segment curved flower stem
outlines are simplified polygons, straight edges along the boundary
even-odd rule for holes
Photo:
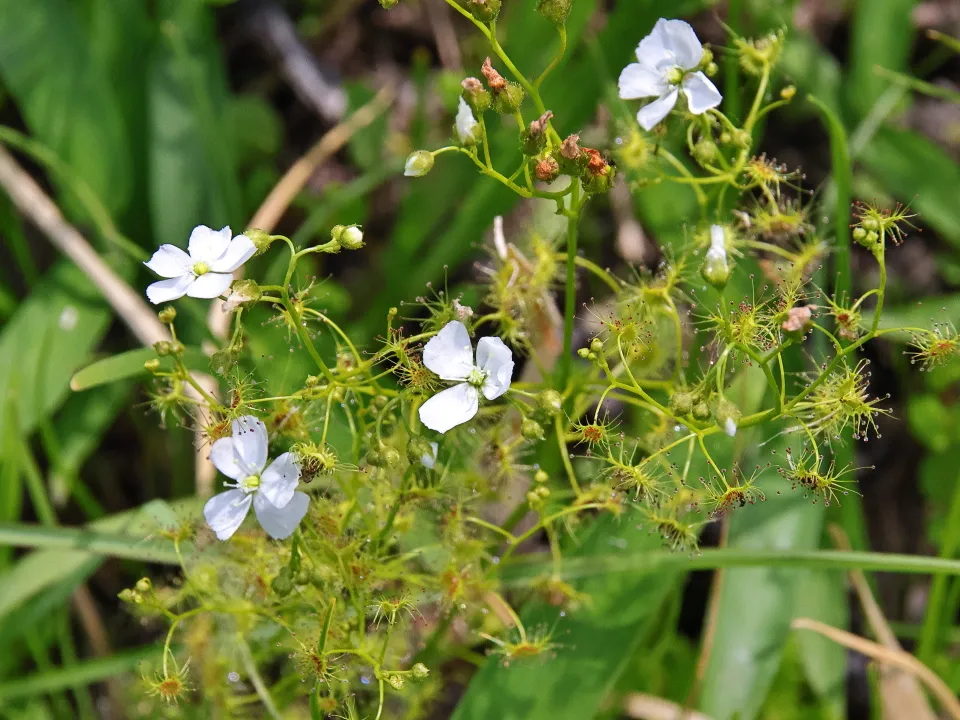
[[[558,27],[558,31],[560,42],[560,47],[554,58],[535,81],[532,86],[538,90],[547,77],[557,66],[562,59],[566,51],[567,43],[566,27],[562,25]]]
[[[572,362],[572,339],[576,302],[576,276],[578,229],[581,205],[579,180],[573,180],[571,184],[570,207],[568,214],[567,233],[565,299],[563,347],[562,354],[559,362],[556,385],[561,391],[565,388],[569,378]]]
[[[571,486],[576,496],[581,496],[581,489],[578,483],[569,455],[569,451],[566,445],[565,434],[560,414],[555,417],[555,430],[558,446],[563,464]]]

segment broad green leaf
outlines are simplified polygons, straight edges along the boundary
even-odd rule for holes
[[[845,717],[846,697],[845,688],[847,665],[847,652],[844,647],[816,633],[796,633],[796,640],[801,661],[807,681],[820,698],[831,720],[841,720]],[[834,627],[845,628],[849,626],[849,610],[846,589],[842,574],[812,569],[798,573],[797,581],[798,592],[795,597],[793,617],[811,617]]]
[[[57,409],[68,394],[70,377],[101,339],[109,324],[111,315],[94,287],[82,272],[67,261],[59,261],[46,275],[33,293],[21,304],[13,318],[0,330],[0,399],[14,398],[21,432],[28,436],[42,419]],[[0,415],[0,432],[6,420]]]
[[[221,59],[218,55],[210,10],[201,3],[165,0],[158,4],[162,35],[151,59],[148,77],[150,144],[149,152],[150,206],[154,238],[157,242],[183,245],[192,228],[198,224],[216,227],[232,224],[239,230],[243,217],[226,107],[227,96]]]
[[[593,599],[591,603],[563,618],[555,607],[538,602],[524,609],[521,617],[527,629],[539,626],[555,627],[555,638],[560,646],[549,658],[510,662],[508,667],[493,655],[474,678],[453,716],[453,720],[532,720],[537,717],[558,720],[581,720],[594,716],[631,655],[638,650],[644,637],[658,621],[662,602],[677,580],[677,575],[626,573],[595,576],[576,585]],[[589,558],[617,547],[625,553],[642,553],[662,546],[660,537],[636,530],[633,522],[619,522],[606,518],[593,525],[580,548],[569,554],[573,558]]]
[[[876,74],[875,65],[889,70],[902,71],[906,69],[916,27],[910,15],[918,0],[858,0],[854,17],[851,23],[850,73],[846,84],[847,90],[846,99],[856,117],[865,115],[888,86],[890,82]]]
[[[154,348],[141,348],[99,360],[83,368],[74,374],[70,382],[70,388],[75,391],[83,391],[103,385],[137,377],[150,375],[144,367],[144,363],[153,359],[159,359],[161,371],[169,372],[174,369],[174,362],[170,357],[158,358]],[[187,369],[209,372],[210,361],[199,348],[187,347],[182,359]]]
[[[130,196],[132,179],[127,158],[128,142],[117,99],[110,84],[93,59],[88,42],[82,31],[75,5],[65,0],[0,0],[0,74],[16,100],[28,126],[36,136],[66,160],[115,211],[124,207]]]
[[[0,683],[0,702],[12,700],[96,683],[115,676],[134,671],[138,665],[145,660],[162,652],[161,645],[151,645],[129,650],[122,651],[108,657],[92,659],[64,668],[34,674]]]

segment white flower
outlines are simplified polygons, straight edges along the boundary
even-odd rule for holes
[[[735,420],[731,417],[727,417],[724,423],[724,430],[727,435],[731,437],[735,436],[737,432],[737,425]]]
[[[404,170],[404,175],[408,177],[421,177],[427,174],[433,167],[435,161],[433,153],[423,150],[416,150],[407,157]]]
[[[210,459],[219,471],[236,482],[225,484],[232,489],[212,497],[204,506],[204,518],[220,540],[228,540],[239,527],[253,505],[257,518],[264,530],[274,539],[283,539],[292,534],[306,513],[309,499],[306,494],[296,491],[301,472],[293,453],[284,453],[267,466],[268,439],[265,425],[254,416],[244,416],[232,421],[232,437],[218,439],[211,448]]]
[[[252,240],[243,235],[233,238],[229,226],[217,231],[202,225],[196,227],[191,233],[188,243],[189,254],[174,245],[163,244],[145,265],[165,279],[151,284],[146,291],[148,299],[155,304],[171,301],[186,295],[191,297],[212,299],[221,295],[230,287],[233,272],[254,255],[256,248]]]
[[[497,337],[483,337],[478,341],[475,365],[470,338],[464,325],[458,321],[452,321],[427,343],[423,352],[423,364],[443,379],[460,383],[437,394],[422,405],[419,410],[420,419],[426,427],[441,433],[470,420],[478,411],[480,392],[489,401],[504,395],[510,387],[514,364],[511,350]]]
[[[641,40],[636,51],[638,62],[628,65],[621,73],[618,84],[620,98],[628,99],[656,97],[655,101],[641,108],[637,115],[638,123],[648,132],[668,115],[676,103],[680,89],[686,94],[690,113],[700,114],[720,104],[722,96],[714,85],[703,72],[692,72],[700,65],[703,49],[691,26],[682,20],[667,20],[660,18],[650,34]]]
[[[462,96],[459,101],[458,110],[455,121],[455,130],[462,145],[474,145],[479,141],[482,130],[471,109]]]

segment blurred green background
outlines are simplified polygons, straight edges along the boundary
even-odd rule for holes
[[[468,282],[494,215],[525,212],[517,200],[462,161],[443,162],[416,184],[398,176],[408,150],[441,145],[448,136],[460,78],[477,72],[486,50],[477,34],[439,0],[405,0],[389,14],[373,1],[0,0],[0,142],[42,186],[112,268],[139,293],[151,278],[139,264],[161,243],[183,244],[195,224],[243,229],[284,172],[322,136],[387,86],[396,100],[315,171],[276,229],[301,243],[322,239],[335,222],[364,224],[366,251],[322,260],[314,268],[328,312],[368,348],[381,330],[386,309],[423,292],[426,282]],[[606,137],[605,113],[617,114],[614,83],[636,44],[659,16],[686,18],[715,49],[730,45],[725,27],[748,36],[783,28],[789,36],[775,86],[796,85],[797,100],[768,118],[761,148],[806,175],[804,186],[829,194],[831,162],[827,135],[808,93],[837,112],[851,141],[854,195],[882,204],[910,203],[918,227],[890,257],[891,280],[884,323],[914,325],[960,320],[960,59],[929,31],[960,36],[960,4],[946,0],[728,0],[575,0],[568,31],[571,51],[542,91],[564,131]],[[637,692],[683,704],[694,686],[709,718],[897,718],[864,659],[824,640],[790,632],[790,620],[803,615],[869,635],[869,622],[843,574],[767,567],[725,571],[721,584],[713,573],[620,573],[589,581],[597,612],[566,627],[556,659],[507,672],[492,662],[472,678],[461,668],[450,668],[449,703],[434,716],[480,718],[654,717]],[[172,417],[161,431],[141,376],[79,392],[70,379],[91,361],[137,347],[137,341],[104,300],[101,291],[0,192],[0,520],[120,529],[148,502],[194,495],[193,434]],[[895,417],[884,420],[880,438],[855,447],[855,465],[877,467],[859,474],[863,496],[825,510],[805,502],[770,503],[730,524],[730,547],[828,548],[827,523],[841,524],[857,549],[954,557],[960,547],[960,363],[921,375],[903,352],[905,337],[871,347],[873,393],[889,398]],[[0,546],[0,717],[115,717],[119,709],[105,700],[105,680],[130,673],[155,650],[156,631],[117,611],[116,593],[143,575],[143,565],[59,549],[24,553]],[[903,643],[957,691],[960,581],[880,574],[870,579],[883,612]],[[638,221],[653,254],[677,241],[697,215],[693,199],[674,187],[655,186],[631,196],[596,203],[583,229],[585,252],[606,266],[626,268],[619,237]],[[520,68],[542,68],[551,58],[553,29],[533,12],[534,0],[505,0],[499,35]],[[294,370],[281,328],[251,325],[251,345],[274,377]],[[183,340],[194,347],[209,339],[205,302],[180,302]],[[721,87],[734,114],[742,78],[719,49]],[[857,252],[853,259],[854,288],[872,287],[875,265]],[[600,527],[576,554],[606,551],[619,528]],[[497,157],[518,153],[508,129],[491,138]],[[281,271],[266,256],[251,274],[269,278]],[[703,541],[719,542],[714,528]]]

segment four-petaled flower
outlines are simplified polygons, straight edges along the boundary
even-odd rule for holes
[[[229,226],[217,231],[200,224],[191,233],[188,243],[189,254],[178,247],[170,244],[162,245],[145,265],[165,279],[151,284],[146,291],[148,299],[155,304],[172,301],[184,296],[212,299],[224,294],[231,284],[233,272],[254,255],[256,248],[252,240],[243,235],[233,238]]]
[[[258,520],[267,534],[276,539],[283,539],[291,535],[306,513],[309,499],[306,494],[296,491],[300,476],[300,469],[292,452],[283,453],[267,466],[268,454],[268,439],[266,427],[258,418],[247,415],[232,421],[232,437],[218,439],[211,448],[210,459],[220,472],[236,482],[225,484],[232,488],[211,498],[204,507],[204,518],[220,540],[227,540],[236,532],[253,505]]]
[[[682,20],[668,20],[660,18],[651,33],[640,41],[636,51],[638,62],[628,65],[621,73],[618,84],[620,98],[633,99],[652,97],[658,98],[639,110],[636,121],[648,132],[668,115],[676,103],[681,88],[686,96],[689,111],[697,116],[720,104],[722,97],[718,90],[702,71],[694,71],[700,66],[703,55],[703,48],[691,26]]]
[[[483,337],[478,341],[475,365],[471,342],[465,326],[456,320],[445,325],[424,347],[423,364],[442,379],[460,383],[435,395],[422,405],[419,410],[420,419],[426,427],[441,433],[470,420],[478,411],[480,392],[488,400],[496,399],[506,393],[510,386],[514,365],[510,349],[498,337]]]

